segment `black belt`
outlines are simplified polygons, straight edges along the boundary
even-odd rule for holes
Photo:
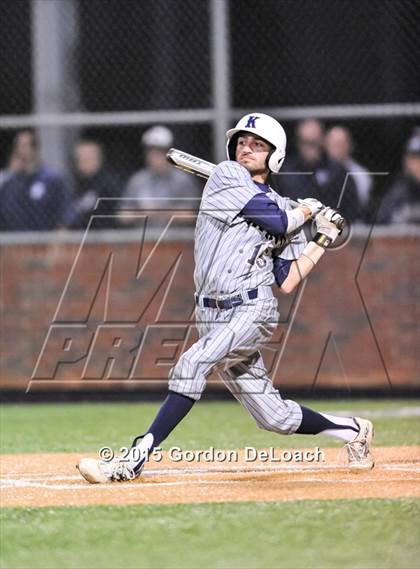
[[[258,287],[244,292],[244,295],[237,295],[227,298],[220,300],[210,297],[201,297],[202,306],[206,308],[216,308],[222,310],[230,309],[237,306],[243,304],[244,300],[243,296],[244,296],[247,296],[249,300],[252,300],[258,298]],[[200,297],[197,295],[195,295],[196,304],[200,305]]]

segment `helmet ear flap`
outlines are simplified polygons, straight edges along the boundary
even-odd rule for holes
[[[275,151],[275,148],[273,148],[268,154],[266,158],[266,166],[271,172],[270,164],[270,160],[273,155]]]
[[[274,149],[267,157],[267,166],[271,172],[276,173],[278,173],[283,163],[285,158],[285,154],[283,154],[276,149]]]
[[[236,158],[236,149],[238,137],[239,137],[239,133],[235,133],[230,139],[227,146],[229,160],[235,160]]]

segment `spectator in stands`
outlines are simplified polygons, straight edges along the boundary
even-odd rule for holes
[[[380,205],[377,217],[376,222],[381,224],[386,223],[411,223],[420,224],[420,128],[416,128],[406,144],[402,160],[402,171],[393,180]]]
[[[146,167],[136,172],[129,180],[123,197],[132,199],[121,202],[121,210],[138,209],[150,211],[150,221],[159,225],[166,224],[169,219],[169,210],[198,210],[199,204],[199,198],[201,194],[200,188],[194,176],[180,171],[169,164],[166,158],[166,153],[173,143],[173,134],[169,129],[163,126],[154,126],[146,131],[141,138],[145,153],[145,161]],[[124,224],[133,224],[133,218],[121,215],[120,221]],[[160,215],[155,211],[161,209],[166,210],[164,214]]]
[[[116,211],[117,199],[105,199],[121,197],[122,185],[117,176],[107,170],[104,164],[104,153],[102,145],[97,140],[83,139],[76,143],[73,153],[74,167],[73,177],[74,181],[74,200],[73,204],[74,212],[73,217],[68,220],[68,225],[73,229],[85,229],[92,215],[96,214],[105,216],[95,218],[90,225],[90,229],[99,229],[112,228],[116,226]]]
[[[293,199],[311,197],[315,198],[332,207],[339,207],[340,210],[349,221],[355,220],[359,215],[360,207],[356,189],[353,180],[347,176],[345,169],[336,161],[329,158],[324,149],[324,128],[321,122],[315,119],[308,119],[298,123],[296,130],[296,138],[297,154],[288,154],[279,175],[275,177],[275,186],[280,193]]]
[[[11,171],[1,187],[0,194],[0,231],[6,231],[49,230],[62,227],[66,216],[71,206],[71,195],[62,177],[41,163],[39,144],[35,132],[29,129],[18,132],[14,140],[11,158]]]
[[[21,161],[15,151],[12,152],[8,160],[6,168],[0,170],[0,188],[4,184],[16,173],[20,170],[21,165]]]
[[[326,133],[325,144],[327,153],[330,159],[334,160],[340,163],[351,176],[354,182],[357,192],[361,208],[365,211],[370,201],[373,187],[372,179],[368,171],[364,167],[354,160],[352,155],[353,151],[353,140],[351,132],[348,128],[341,126],[334,126]]]

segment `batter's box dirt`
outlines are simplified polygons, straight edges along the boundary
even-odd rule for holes
[[[75,467],[80,458],[89,455],[71,454],[21,454],[1,456],[1,503],[3,507],[22,507],[110,505],[259,501],[274,501],[316,499],[393,498],[420,495],[420,446],[405,447],[384,447],[375,449],[376,466],[371,472],[355,474],[346,469],[345,455],[341,449],[323,449],[326,461],[318,463],[262,462],[246,462],[242,451],[238,450],[238,459],[235,463],[223,464],[215,462],[194,463],[184,461],[173,463],[165,453],[161,462],[149,464],[140,478],[132,482],[91,485],[82,479]]]

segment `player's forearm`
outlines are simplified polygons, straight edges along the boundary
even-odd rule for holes
[[[289,234],[301,227],[307,220],[311,218],[311,212],[309,208],[304,206],[300,206],[290,210],[285,211],[288,221],[286,233]]]
[[[287,294],[292,292],[309,274],[314,268],[325,252],[325,248],[322,247],[311,241],[305,248],[300,257],[291,264],[288,275],[280,287],[281,292]]]
[[[319,213],[315,217],[317,232],[313,240],[308,243],[302,252],[301,256],[290,265],[288,274],[280,286],[280,290],[285,293],[289,293],[293,291],[298,284],[312,271],[323,255],[326,249],[334,243],[341,231],[344,221],[341,215],[336,211],[330,208],[326,208]]]

